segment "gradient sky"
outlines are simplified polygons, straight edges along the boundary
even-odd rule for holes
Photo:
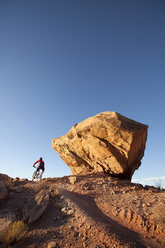
[[[73,125],[89,117],[104,111],[115,111],[127,117],[149,125],[148,136],[145,153],[141,167],[134,173],[134,180],[139,180],[151,178],[152,183],[165,179],[165,147],[164,143],[165,139],[165,45],[165,0],[159,0],[47,0],[34,1],[0,0],[0,7],[0,172],[13,177],[30,178],[33,172],[32,164],[42,156],[46,165],[45,177],[57,177],[71,174],[69,167],[60,159],[58,155],[51,147],[51,140],[68,132]]]

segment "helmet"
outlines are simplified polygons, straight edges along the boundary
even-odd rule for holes
[[[40,157],[40,160],[42,160],[42,157]]]

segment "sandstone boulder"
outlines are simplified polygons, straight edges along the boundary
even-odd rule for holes
[[[148,126],[127,118],[115,112],[111,112],[107,111],[87,119],[73,126],[67,134],[52,140],[52,148],[57,151],[60,156],[70,168],[73,174],[77,174],[89,172],[104,172],[121,178],[130,180],[135,170],[140,166],[142,157],[143,157],[146,143]]]
[[[6,185],[8,185],[11,180],[14,180],[8,176],[9,175],[3,174],[0,173],[0,181]]]
[[[5,185],[1,180],[0,183],[0,204],[1,202],[1,201],[6,199],[8,195],[8,191]]]

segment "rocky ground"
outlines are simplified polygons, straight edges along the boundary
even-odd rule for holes
[[[88,174],[76,176],[67,176],[60,178],[50,178],[44,179],[40,182],[33,182],[26,179],[12,179],[5,177],[1,174],[0,181],[0,238],[8,226],[15,220],[23,220],[29,227],[29,231],[18,241],[11,244],[10,247],[17,248],[27,247],[30,248],[51,248],[55,247],[64,248],[72,247],[81,248],[135,248],[133,247],[161,248],[165,247],[165,191],[148,186],[144,187],[139,184],[135,184],[125,180],[120,180],[101,173],[93,174]],[[0,247],[6,247],[2,243]]]

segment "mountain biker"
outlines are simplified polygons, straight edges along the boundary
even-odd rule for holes
[[[36,161],[33,165],[34,168],[36,168],[35,165],[36,164],[38,163],[38,167],[37,168],[36,173],[40,170],[42,170],[41,176],[40,176],[42,179],[42,174],[44,173],[45,167],[44,168],[45,165],[43,160],[41,156],[40,159]]]

